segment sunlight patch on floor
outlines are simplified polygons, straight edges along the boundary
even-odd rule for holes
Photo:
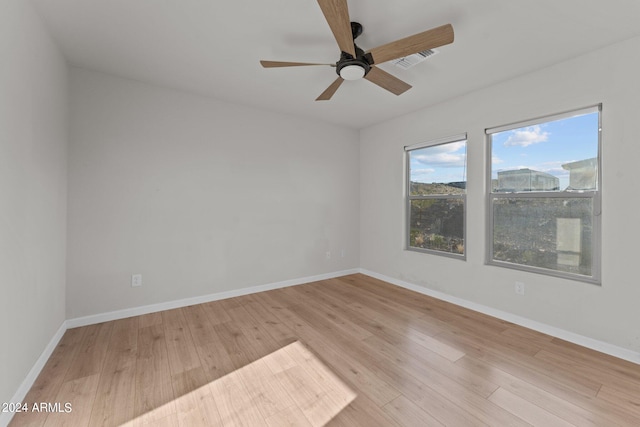
[[[323,426],[355,399],[356,394],[302,344],[296,341],[229,374],[179,397],[124,424],[127,427],[169,425],[275,426]]]

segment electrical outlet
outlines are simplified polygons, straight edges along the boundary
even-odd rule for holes
[[[142,274],[133,274],[131,277],[131,286],[134,287],[138,287],[142,286]]]
[[[342,248],[344,249],[341,249],[341,258],[345,258],[346,254],[346,249]]]
[[[522,282],[516,281],[515,284],[515,293],[519,295],[525,295],[525,284]]]
[[[328,260],[331,258],[331,252],[329,251],[327,251],[325,255],[327,261]]]

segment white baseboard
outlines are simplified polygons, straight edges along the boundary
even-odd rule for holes
[[[622,359],[638,364],[640,364],[640,353],[608,343],[584,336],[500,310],[427,288],[371,271],[364,269],[360,269],[360,273],[410,290],[448,302],[494,317],[579,345],[588,348]]]
[[[67,328],[72,328],[90,325],[115,320],[177,308],[245,295],[292,286],[339,277],[360,272],[360,269],[351,269],[295,279],[244,288],[201,296],[171,301],[109,312],[77,318],[67,320]]]
[[[24,402],[24,399],[56,347],[63,336],[67,329],[66,321],[61,324],[61,325],[52,338],[25,378],[12,398],[9,402],[15,403],[20,402]],[[0,426],[5,426],[9,424],[14,414],[10,412],[0,412]]]

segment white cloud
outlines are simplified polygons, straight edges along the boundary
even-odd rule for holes
[[[457,167],[464,166],[465,162],[465,152],[459,153],[459,151],[465,149],[465,141],[440,145],[438,146],[428,147],[425,154],[416,154],[411,157],[421,163],[430,166],[434,165],[442,167]]]
[[[547,141],[549,137],[549,132],[542,131],[542,128],[538,125],[537,125],[517,130],[512,131],[510,136],[504,144],[506,146],[515,146],[526,147],[530,145],[538,143]]]
[[[412,173],[413,172],[417,174],[430,174],[435,172],[435,169],[431,168],[423,168],[421,169],[412,169]]]

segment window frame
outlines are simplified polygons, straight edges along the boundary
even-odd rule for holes
[[[467,133],[437,139],[404,147],[405,155],[405,227],[405,242],[404,249],[408,251],[424,253],[452,258],[466,261],[467,253],[467,238],[466,234],[467,226],[467,193],[466,184],[464,194],[454,195],[446,195],[446,194],[414,196],[411,195],[411,176],[410,153],[417,150],[461,141],[465,141],[465,171],[466,171],[468,163],[468,142]],[[414,200],[432,200],[435,199],[458,199],[463,201],[463,231],[464,251],[462,254],[432,249],[414,247],[410,245],[411,219],[411,202]],[[465,173],[465,182],[469,181],[468,180]]]
[[[485,251],[486,255],[485,264],[561,278],[594,284],[601,285],[601,260],[602,196],[602,103],[587,107],[576,109],[501,126],[485,129],[486,151],[486,210],[486,243]],[[595,190],[532,191],[492,192],[492,135],[497,133],[574,117],[598,112],[597,172]],[[494,201],[501,199],[524,199],[543,198],[572,199],[587,198],[592,199],[592,222],[591,251],[592,255],[591,276],[504,261],[494,259]]]

